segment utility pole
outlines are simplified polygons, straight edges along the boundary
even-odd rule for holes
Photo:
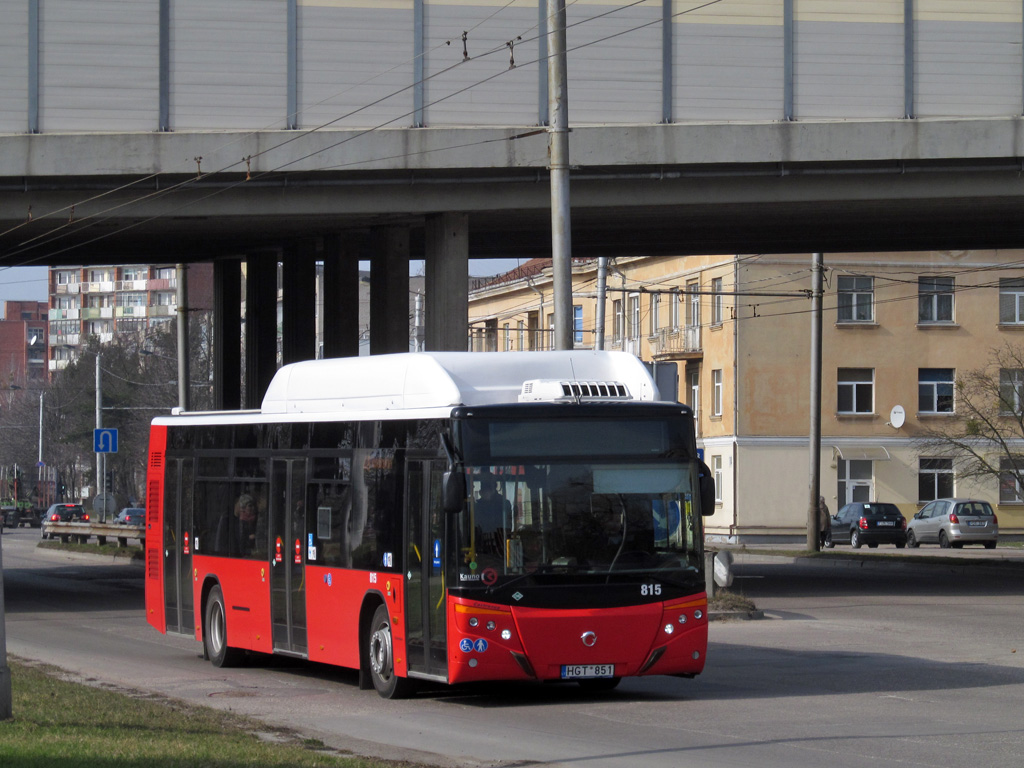
[[[96,393],[95,414],[96,430],[102,429],[102,388],[101,365],[101,353],[97,350],[95,354],[95,389]],[[96,457],[96,499],[101,501],[106,492],[104,469],[104,454],[97,452]],[[105,514],[101,513],[100,521],[105,523]]]
[[[566,13],[564,0],[547,0],[548,30],[548,63],[550,186],[551,201],[554,326],[553,348],[559,350],[573,349],[570,203],[569,194],[569,164],[566,41]]]
[[[11,682],[10,671],[7,660],[5,625],[5,613],[2,554],[2,544],[0,544],[0,721],[10,719],[13,715]]]
[[[820,497],[821,400],[822,310],[823,280],[823,253],[814,253],[812,259],[812,294],[810,376],[809,495],[809,504],[807,512],[807,550],[812,551],[820,551],[818,502]]]
[[[190,407],[190,376],[188,338],[188,309],[187,268],[182,262],[176,265],[176,273],[177,293],[176,297],[177,307],[178,375],[179,406],[182,411],[188,411]]]

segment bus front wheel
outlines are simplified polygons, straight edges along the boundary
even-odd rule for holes
[[[407,696],[411,689],[410,681],[397,675],[394,669],[394,653],[392,629],[389,612],[384,604],[378,606],[374,613],[368,636],[368,653],[370,674],[374,687],[380,696],[386,699],[401,698]]]
[[[205,610],[205,618],[203,640],[206,654],[213,665],[220,668],[234,666],[238,663],[240,656],[240,650],[228,646],[227,642],[225,601],[220,586],[214,586],[209,593]]]

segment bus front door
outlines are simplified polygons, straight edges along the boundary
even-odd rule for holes
[[[444,468],[443,462],[424,460],[408,460],[406,480],[407,517],[406,525],[407,537],[406,639],[408,665],[411,675],[447,682],[446,606],[444,577],[444,514],[441,501],[441,479]]]
[[[304,507],[305,459],[276,459],[272,461],[271,508],[269,532],[270,554],[272,634],[274,651],[305,656],[307,651],[306,616],[304,566],[305,511]]]

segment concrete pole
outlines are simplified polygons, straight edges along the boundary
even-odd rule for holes
[[[101,365],[101,354],[97,351],[95,355],[95,362],[96,366],[95,373],[95,414],[96,430],[102,429],[102,388]],[[103,453],[96,452],[96,498],[105,493],[105,476],[103,470]],[[101,523],[104,517],[101,513]],[[101,509],[105,509],[105,504]]]
[[[2,543],[0,543],[0,721],[10,719],[13,715],[12,694],[10,670],[7,663],[5,624],[5,613],[2,554]]]
[[[178,377],[179,407],[184,411],[188,411],[190,407],[190,376],[188,338],[188,308],[187,267],[182,263],[176,264],[177,304]]]
[[[809,504],[807,514],[807,529],[806,536],[808,551],[820,551],[818,511],[818,503],[820,495],[821,406],[822,344],[823,253],[814,253],[812,260],[812,295],[810,381],[809,490]]]
[[[549,140],[551,198],[554,329],[553,348],[560,350],[571,350],[573,346],[571,265],[571,235],[569,189],[569,162],[566,47],[566,16],[564,0],[547,0],[548,26],[548,81],[550,125]]]
[[[607,278],[608,257],[598,257],[597,291],[597,301],[595,315],[595,350],[605,350],[605,337]]]

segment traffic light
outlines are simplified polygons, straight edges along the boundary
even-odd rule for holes
[[[103,492],[111,492],[113,488],[113,470],[106,470],[104,474],[104,485]]]

